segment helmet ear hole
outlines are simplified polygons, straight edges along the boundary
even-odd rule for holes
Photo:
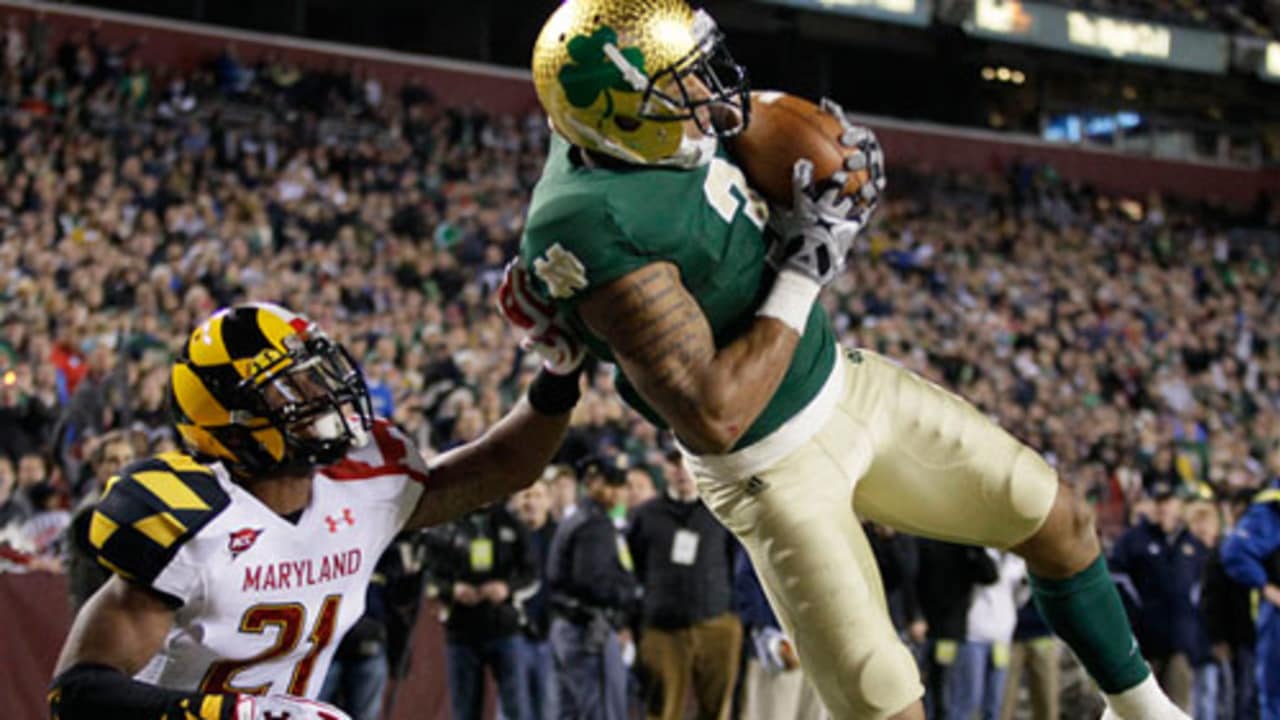
[[[613,118],[614,124],[621,130],[625,132],[634,132],[640,129],[641,125],[640,120],[634,117],[626,115],[615,115]]]

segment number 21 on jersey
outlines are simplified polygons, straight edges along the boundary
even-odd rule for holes
[[[232,686],[231,681],[236,674],[252,666],[266,663],[292,652],[302,638],[306,625],[306,608],[298,603],[258,604],[248,609],[241,618],[240,632],[261,635],[273,626],[277,629],[272,646],[248,659],[219,661],[210,666],[201,685],[202,693],[241,693],[259,695],[268,693],[271,689],[269,684],[246,688]],[[319,653],[332,642],[336,627],[341,595],[330,595],[325,598],[310,634],[306,639],[312,646],[295,667],[286,691],[290,695],[304,696]]]
[[[703,189],[707,201],[726,223],[732,223],[740,208],[745,208],[745,215],[758,228],[763,229],[769,215],[767,204],[761,196],[750,188],[744,175],[739,168],[722,158],[716,157],[709,165]]]

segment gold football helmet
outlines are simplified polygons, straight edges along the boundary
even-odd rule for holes
[[[171,411],[177,429],[189,451],[201,459],[220,461],[239,476],[254,477],[281,471],[300,471],[337,462],[352,448],[365,443],[372,420],[371,404],[362,373],[342,345],[332,340],[311,321],[274,304],[249,303],[220,310],[200,325],[192,334],[170,371]]]
[[[538,96],[555,129],[574,145],[634,163],[691,167],[711,162],[718,138],[740,134],[749,120],[749,85],[746,71],[731,58],[723,44],[723,36],[708,13],[693,10],[682,0],[566,0],[544,25],[534,49],[532,68]],[[701,137],[689,137],[684,127],[692,119]]]

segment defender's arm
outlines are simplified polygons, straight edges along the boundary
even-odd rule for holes
[[[666,420],[680,439],[693,452],[719,454],[731,449],[761,412],[777,390],[791,362],[800,337],[797,331],[774,317],[757,317],[750,330],[726,347],[717,351],[709,324],[700,307],[681,282],[679,270],[672,263],[660,262],[642,267],[593,292],[578,307],[579,315],[589,328],[609,344],[620,366],[642,395]]]
[[[112,667],[132,677],[160,649],[174,619],[174,610],[155,593],[113,575],[88,601],[76,617],[60,654],[55,672],[60,673],[81,662]]]
[[[524,398],[507,415],[478,439],[440,455],[431,462],[428,485],[405,529],[436,525],[459,517],[470,511],[506,497],[530,484],[538,478],[562,442],[571,414],[570,410],[554,414],[539,412]],[[578,377],[576,373],[569,377],[555,380],[574,384],[571,391],[576,399]]]
[[[174,691],[135,681],[131,679],[161,647],[174,619],[174,610],[152,591],[113,576],[85,605],[77,615],[58,660],[49,696],[52,715],[61,720],[91,719],[95,720],[130,719],[144,720],[187,716],[182,713],[189,709],[192,717],[211,720],[233,717],[237,698]],[[210,713],[203,711],[207,701]]]

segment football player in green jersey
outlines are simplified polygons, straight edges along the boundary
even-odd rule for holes
[[[1108,717],[1123,720],[1166,720],[1186,717],[1160,691],[1138,649],[1102,557],[1089,508],[1062,484],[1045,461],[961,399],[867,350],[840,350],[817,295],[841,270],[883,187],[882,156],[871,132],[851,125],[833,102],[822,106],[846,124],[841,140],[851,151],[845,171],[868,171],[870,179],[854,198],[833,190],[849,178],[845,172],[818,184],[808,161],[796,162],[792,208],[769,212],[720,141],[751,121],[745,71],[730,58],[712,19],[679,0],[566,0],[546,23],[534,49],[533,74],[540,99],[556,133],[532,201],[520,254],[507,281],[528,295],[526,334],[558,315],[572,326],[595,356],[618,365],[618,391],[637,411],[674,432],[710,508],[744,543],[807,672],[836,719],[923,718],[919,673],[889,620],[874,558],[855,514],[902,531],[946,540],[1011,549],[1027,559],[1039,608],[1106,692]]]

